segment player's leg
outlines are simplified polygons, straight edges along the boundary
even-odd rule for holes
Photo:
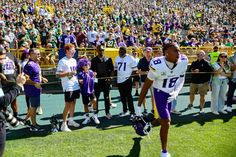
[[[131,115],[135,114],[134,105],[133,104],[132,89],[132,80],[130,79],[129,78],[126,82],[126,95],[128,103],[128,107]]]
[[[190,85],[190,89],[189,102],[188,109],[191,109],[193,107],[193,103],[195,98],[195,94],[197,91],[197,84],[191,83]]]
[[[70,114],[70,118],[68,120],[68,126],[79,127],[80,125],[76,122],[74,120],[74,113],[76,101],[76,99],[80,97],[80,93],[79,90],[74,90],[76,91],[73,91],[69,94],[71,94],[70,99],[71,99],[70,110],[69,109]]]
[[[127,113],[128,109],[126,99],[126,94],[125,96],[126,91],[126,87],[125,87],[124,83],[119,83],[118,86],[119,91],[121,100],[123,107],[123,114],[126,113]]]
[[[168,153],[167,150],[168,132],[170,124],[170,122],[171,116],[170,118],[171,103],[167,103],[167,102],[169,95],[169,94],[154,88],[154,96],[157,110],[159,115],[161,127],[160,130],[160,136],[162,147],[162,152],[163,154]]]
[[[103,93],[104,91],[103,95],[104,93],[105,107],[106,118],[111,119],[110,108],[110,99],[109,95],[110,89],[108,88],[111,88],[107,86],[106,88],[105,86]]]
[[[16,99],[14,99],[11,104],[11,107],[13,111],[13,116],[16,117],[18,116],[18,105]]]

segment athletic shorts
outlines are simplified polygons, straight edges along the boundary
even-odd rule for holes
[[[84,105],[85,103],[85,105],[89,104],[90,100],[91,100],[95,99],[95,95],[93,94],[86,95],[82,94],[81,93],[82,97],[82,101]]]
[[[29,99],[31,107],[32,107],[36,108],[40,106],[40,94],[39,96],[35,96],[29,97]]]
[[[158,89],[154,88],[154,97],[157,110],[157,111],[159,115],[160,119],[168,119],[172,118],[170,116],[171,106],[171,102],[169,103],[167,103],[168,97],[170,96],[169,94],[162,91]]]
[[[199,84],[191,83],[190,86],[190,94],[195,94],[206,95],[209,88],[209,86],[208,82],[204,82],[206,83]]]
[[[68,91],[64,92],[65,103],[66,102],[70,102],[74,101],[74,100],[79,98],[80,96],[80,90],[76,90],[74,91]]]

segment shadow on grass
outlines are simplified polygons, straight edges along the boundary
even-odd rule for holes
[[[51,129],[50,127],[52,126],[48,125],[41,125],[42,130],[35,132],[31,132],[29,128],[30,127],[26,127],[15,130],[8,130],[6,134],[7,134],[7,140],[25,139],[27,138],[34,137],[43,137],[47,136],[51,134],[50,129]]]
[[[123,117],[119,117],[119,115],[114,115],[113,114],[112,119],[107,119],[106,117],[102,117],[98,119],[102,122],[101,124],[97,126],[97,128],[103,130],[107,130],[121,127],[126,126],[127,126],[131,125],[131,121],[129,120],[130,116]]]
[[[236,108],[233,112],[226,114],[215,115],[210,112],[209,113],[201,114],[197,113],[193,113],[186,115],[179,115],[181,116],[176,115],[172,115],[172,120],[171,124],[174,125],[176,125],[176,127],[181,127],[181,126],[189,124],[193,122],[197,122],[198,123],[202,126],[206,124],[208,122],[212,122],[214,120],[219,119],[223,120],[223,123],[225,123],[229,121],[232,117],[236,115]]]
[[[141,146],[140,148],[140,141],[143,139],[140,137],[138,138],[133,138],[134,142],[133,146],[130,151],[128,155],[124,157],[139,157],[140,155]],[[117,155],[110,155],[108,156],[106,157],[123,157],[125,156]]]

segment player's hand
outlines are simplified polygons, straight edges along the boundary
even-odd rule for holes
[[[167,102],[169,103],[176,99],[178,94],[179,93],[173,92],[168,94],[170,95],[168,98]]]
[[[142,116],[141,109],[143,108],[140,106],[138,106],[136,107],[137,111],[137,116]]]
[[[16,84],[21,87],[23,87],[23,83],[24,85],[26,81],[26,77],[22,74],[21,74],[17,76],[16,80]]]
[[[0,73],[0,79],[7,81],[5,80],[7,80],[6,76],[2,73]]]
[[[47,83],[48,81],[46,78],[42,77],[42,81],[43,83]]]
[[[40,83],[37,83],[33,85],[38,89],[42,89],[41,84]]]
[[[70,71],[72,72],[68,72],[68,76],[72,76],[76,74],[76,71]]]

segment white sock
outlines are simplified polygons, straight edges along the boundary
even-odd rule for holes
[[[68,120],[69,121],[73,121],[73,117],[69,117]]]

